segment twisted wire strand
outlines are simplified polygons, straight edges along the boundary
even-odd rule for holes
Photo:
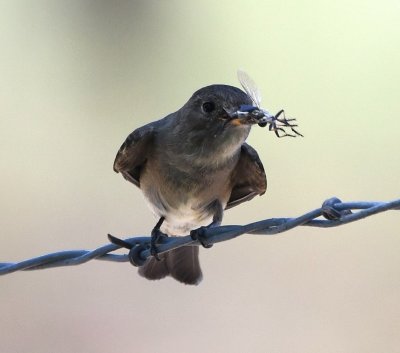
[[[208,245],[226,241],[247,233],[251,234],[272,235],[284,232],[299,226],[307,226],[324,228],[335,227],[359,220],[389,210],[400,210],[400,199],[387,202],[349,202],[345,203],[334,197],[325,201],[321,207],[294,218],[273,218],[251,223],[246,225],[229,225],[206,229],[204,236]],[[0,263],[0,276],[23,270],[24,271],[66,266],[73,266],[82,264],[94,259],[118,262],[130,262],[135,265],[141,265],[150,255],[150,237],[132,237],[124,240],[133,246],[128,255],[110,254],[121,247],[114,244],[107,244],[93,250],[73,250],[61,251],[44,255],[14,263]],[[175,237],[163,238],[161,242],[156,245],[159,254],[163,253],[182,246],[199,246],[200,244],[197,240],[193,240],[190,235],[182,237]]]

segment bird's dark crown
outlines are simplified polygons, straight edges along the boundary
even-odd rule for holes
[[[216,104],[221,103],[228,104],[234,106],[245,104],[252,104],[251,100],[245,92],[238,88],[233,86],[220,84],[209,85],[198,90],[193,94],[188,103],[193,102],[197,102],[201,101],[205,102],[208,101],[212,101],[216,103]]]

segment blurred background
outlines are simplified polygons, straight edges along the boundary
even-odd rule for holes
[[[258,151],[266,169],[269,183],[267,194],[226,212],[223,224],[243,224],[266,218],[296,216],[320,206],[325,199],[336,195],[344,201],[390,200],[400,197],[400,96],[400,4],[398,0],[278,1],[90,1],[0,0],[0,202],[1,240],[0,261],[17,261],[54,251],[72,249],[91,249],[107,243],[107,232],[120,237],[149,234],[156,221],[144,205],[141,192],[111,170],[118,147],[132,130],[180,108],[197,88],[218,82],[237,86],[236,69],[244,69],[255,80],[263,94],[263,105],[273,113],[284,107],[288,115],[297,118],[304,138],[278,139],[266,129],[254,128],[248,140]],[[0,352],[6,352],[172,352],[399,352],[400,306],[400,214],[392,211],[338,228],[322,229],[298,228],[278,236],[246,236],[200,251],[204,280],[198,287],[184,286],[170,279],[156,282],[145,281],[131,265],[94,261],[81,266],[11,274],[0,279]]]

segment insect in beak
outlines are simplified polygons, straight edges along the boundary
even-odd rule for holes
[[[238,110],[229,112],[230,111],[226,111],[227,115],[227,119],[226,120],[225,125],[229,123],[236,126],[243,125],[251,125],[259,123],[261,118],[262,119],[265,117],[261,112],[256,106],[248,105],[241,105]]]
[[[260,92],[254,82],[244,71],[238,70],[238,78],[243,88],[254,104],[254,106],[248,105],[241,106],[239,110],[235,113],[239,116],[242,114],[247,114],[247,120],[251,123],[256,123],[261,127],[269,126],[269,130],[274,132],[278,138],[286,136],[293,137],[300,136],[304,136],[294,128],[297,128],[296,119],[287,119],[283,110],[274,115],[270,114],[267,110],[261,108],[261,97]],[[288,133],[286,132],[285,128],[290,128],[294,134]]]

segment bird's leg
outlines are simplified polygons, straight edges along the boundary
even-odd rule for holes
[[[190,235],[193,240],[198,240],[204,248],[208,248],[212,247],[213,244],[209,244],[205,235],[207,229],[218,226],[221,224],[223,216],[223,207],[220,201],[218,200],[213,201],[208,207],[209,210],[213,210],[214,212],[213,219],[211,223],[209,225],[200,227],[200,228],[195,229],[190,232]]]
[[[160,228],[162,224],[165,219],[165,217],[161,217],[153,229],[151,233],[150,252],[152,256],[153,256],[159,261],[160,259],[158,255],[156,245],[159,240],[163,237],[166,237],[167,235],[161,232]]]

